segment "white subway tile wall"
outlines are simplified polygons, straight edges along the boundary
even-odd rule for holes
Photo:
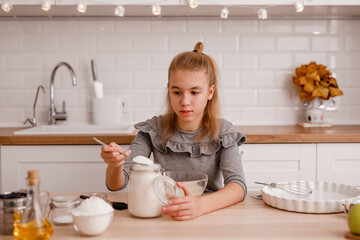
[[[124,115],[124,121],[133,123],[141,121],[164,112],[168,65],[174,56],[182,51],[192,50],[195,43],[202,40],[205,44],[204,52],[210,55],[217,61],[220,72],[219,91],[223,117],[237,125],[293,125],[304,120],[304,109],[298,98],[298,92],[291,80],[296,67],[314,60],[327,66],[335,75],[339,85],[345,95],[337,98],[338,111],[326,112],[325,120],[335,124],[360,124],[360,20],[268,20],[264,21],[250,20],[184,20],[180,19],[168,20],[137,20],[72,19],[26,20],[7,19],[0,22],[0,126],[22,126],[24,120],[32,115],[32,109],[37,87],[42,84],[47,92],[40,93],[37,106],[37,116],[40,124],[46,124],[49,104],[49,92],[51,71],[58,62],[65,61],[71,64],[75,71],[78,79],[78,86],[72,87],[69,72],[64,68],[60,68],[55,77],[56,105],[59,110],[65,99],[68,115],[68,123],[92,123],[91,100],[94,94],[90,60],[95,59],[98,71],[98,79],[104,83],[104,94],[126,98],[129,110]]]

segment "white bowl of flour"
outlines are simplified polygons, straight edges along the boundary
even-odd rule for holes
[[[75,230],[83,235],[98,235],[104,233],[110,225],[112,221],[114,213],[114,209],[107,203],[102,199],[98,197],[90,197],[82,202],[78,207],[72,210],[73,221]]]

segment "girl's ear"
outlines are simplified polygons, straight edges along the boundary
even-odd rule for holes
[[[211,100],[214,94],[215,86],[216,85],[213,85],[209,87],[208,98],[208,100]]]

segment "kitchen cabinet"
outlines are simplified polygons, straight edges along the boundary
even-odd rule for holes
[[[41,189],[45,189],[54,192],[73,192],[77,191],[90,192],[102,192],[107,191],[105,184],[105,175],[106,165],[100,157],[100,145],[94,145],[33,145],[31,146],[0,146],[1,192],[18,190],[26,187],[25,183],[25,179],[27,175],[27,171],[31,169],[38,169],[40,173],[41,183]],[[121,145],[125,148],[128,147]]]
[[[360,186],[360,143],[344,143],[332,144],[318,143],[317,146],[317,179],[323,181],[329,181],[358,186]]]
[[[243,159],[243,164],[249,189],[253,190],[259,187],[253,181],[263,181],[267,182],[297,180],[299,179],[306,180],[312,180],[333,182],[360,187],[360,143],[315,143],[311,144],[245,144],[243,147],[244,154]]]
[[[243,156],[243,164],[247,185],[249,190],[255,190],[261,188],[262,186],[254,183],[255,181],[264,182],[273,182],[295,180],[312,180],[316,179],[316,144],[244,144],[241,148],[244,153]]]
[[[106,165],[99,156],[101,148],[97,145],[57,145],[53,146],[45,145],[35,145],[31,146],[1,146],[1,185],[2,191],[13,191],[18,189],[25,188],[25,178],[29,169],[39,169],[42,181],[41,188],[58,192],[72,192],[76,191],[95,192],[107,191],[105,184],[105,173]],[[316,175],[316,144],[245,144],[240,149],[244,152],[243,159],[243,165],[249,189],[259,189],[261,186],[254,184],[254,181],[279,181],[305,179],[310,180],[314,179]],[[129,145],[121,145],[126,149]]]
[[[257,181],[272,182],[295,180],[314,180],[327,181],[347,184],[356,186],[360,186],[360,143],[297,143],[295,144],[245,144],[240,148],[243,153],[243,165],[246,179],[249,190],[257,190],[262,187],[253,182]],[[0,146],[1,192],[18,190],[25,187],[25,179],[28,169],[39,169],[41,180],[41,188],[56,192],[97,192],[108,191],[105,185],[105,173],[106,165],[100,157],[100,145],[28,145],[22,146],[10,145],[12,146]],[[126,149],[129,145],[121,145]]]

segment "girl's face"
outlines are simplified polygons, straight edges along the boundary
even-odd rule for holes
[[[214,93],[215,85],[209,86],[208,76],[204,70],[198,71],[192,71],[178,70],[171,73],[168,85],[168,89],[171,105],[173,110],[177,116],[177,121],[176,123],[179,128],[185,131],[194,131],[198,129],[202,126],[202,122],[204,111],[208,101],[211,99]]]

